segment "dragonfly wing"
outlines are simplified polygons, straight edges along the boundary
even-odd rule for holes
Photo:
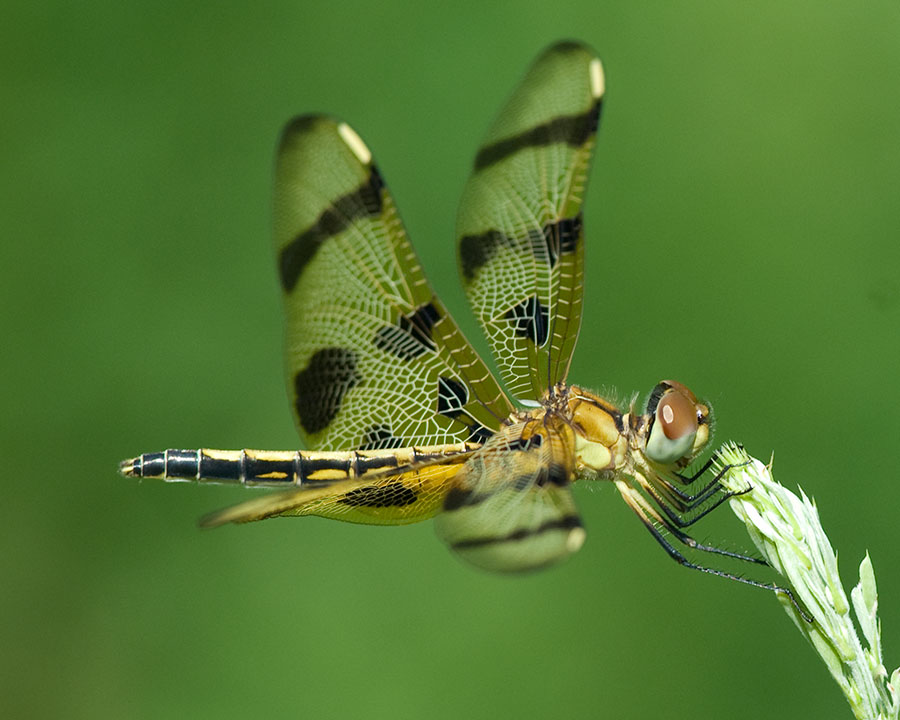
[[[457,224],[460,269],[467,296],[490,342],[496,360],[510,392],[519,399],[539,399],[546,389],[565,379],[580,326],[582,311],[583,254],[581,210],[604,90],[602,66],[592,51],[580,44],[570,42],[554,45],[539,56],[498,116],[479,151],[461,201]]]
[[[566,558],[581,547],[585,536],[569,485],[574,477],[574,439],[571,429],[561,423],[552,428],[539,420],[507,427],[470,458],[455,480],[455,487],[446,495],[442,513],[435,518],[436,532],[461,558],[483,569],[505,572],[527,571],[547,566]]]
[[[274,493],[215,512],[201,519],[201,527],[210,528],[229,523],[244,523],[275,517],[300,516],[317,516],[361,524],[400,525],[413,523],[430,518],[443,507],[444,498],[454,485],[454,480],[469,454],[462,454],[442,462],[407,468],[402,471],[336,482],[323,487],[297,489]]]
[[[291,121],[284,130],[278,152],[275,187],[275,239],[286,318],[285,350],[288,388],[297,427],[311,449],[370,449],[484,440],[494,432],[513,407],[428,284],[395,207],[366,145],[348,125],[326,116],[302,116]]]

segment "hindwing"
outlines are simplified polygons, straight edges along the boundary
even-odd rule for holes
[[[536,569],[561,561],[580,548],[586,536],[569,487],[575,475],[574,434],[570,426],[556,416],[544,416],[506,427],[470,458],[454,479],[454,486],[445,498],[442,513],[435,518],[436,532],[463,560],[490,571],[515,572]]]
[[[418,522],[429,518],[441,510],[445,497],[453,486],[455,478],[469,454],[462,454],[442,461],[384,473],[375,473],[355,479],[326,483],[320,487],[300,488],[273,493],[212,513],[201,520],[201,527],[215,527],[228,523],[244,523],[276,517],[301,516],[316,516],[362,524],[387,525],[400,525]]]

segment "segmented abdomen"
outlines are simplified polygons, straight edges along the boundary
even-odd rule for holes
[[[372,473],[436,461],[478,449],[479,444],[466,442],[433,446],[361,451],[262,451],[258,450],[172,449],[154,453],[147,453],[122,462],[119,470],[124,476],[162,479],[169,482],[196,482],[218,484],[237,484],[260,487],[284,487],[311,484],[327,484],[340,480],[351,479]]]

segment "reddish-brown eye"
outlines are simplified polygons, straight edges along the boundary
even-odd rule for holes
[[[674,389],[673,391],[666,393],[659,403],[656,414],[657,420],[661,425],[666,438],[675,440],[697,431],[698,427],[698,417],[696,403],[678,389]]]

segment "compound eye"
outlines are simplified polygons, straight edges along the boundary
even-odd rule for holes
[[[676,389],[665,394],[659,403],[656,413],[656,419],[668,439],[675,440],[696,432],[702,417],[700,407],[693,401],[685,395]]]
[[[648,436],[645,441],[644,452],[648,459],[659,464],[682,466],[698,453],[706,443],[709,437],[708,419],[709,413],[707,406],[699,402],[690,390],[676,381],[662,381],[654,391],[648,404],[648,413],[652,413]]]

